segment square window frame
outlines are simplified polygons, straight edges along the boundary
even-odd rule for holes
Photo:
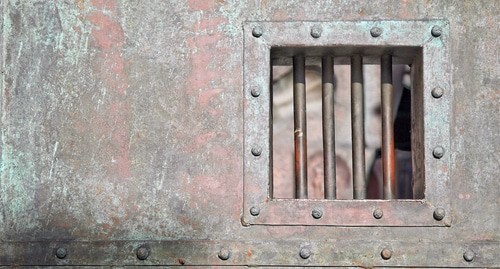
[[[243,154],[244,168],[242,225],[255,225],[354,226],[451,227],[450,180],[450,126],[452,93],[450,80],[449,47],[449,22],[443,19],[402,21],[390,20],[364,21],[332,21],[324,22],[304,21],[282,22],[247,22],[243,23],[244,45],[243,59],[244,63],[244,150]],[[424,191],[424,199],[367,200],[272,199],[272,113],[271,109],[272,91],[271,79],[272,69],[271,49],[281,47],[300,48],[329,48],[335,51],[338,47],[342,53],[352,53],[348,48],[358,48],[369,51],[391,51],[406,47],[418,48],[421,52],[414,56],[412,62],[412,155],[413,176]],[[380,36],[374,38],[369,32],[374,26],[384,30]],[[440,158],[435,157],[433,151],[437,147],[442,147],[446,153]],[[440,88],[444,90],[443,96],[437,98],[432,95],[433,88]],[[321,28],[321,34],[319,38],[312,37],[311,32],[312,27]],[[436,209],[443,209],[445,213],[444,218],[438,219],[433,215]],[[312,216],[313,209],[323,211],[322,217],[317,219]],[[377,208],[383,211],[383,217],[378,219],[372,215]],[[432,30],[435,26],[440,27],[441,32],[438,37]],[[377,57],[368,57],[364,64],[376,61]]]

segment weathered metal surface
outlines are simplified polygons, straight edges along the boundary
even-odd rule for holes
[[[458,1],[359,1],[195,1],[115,1],[91,0],[25,1],[3,0],[1,4],[1,81],[0,265],[98,265],[301,266],[500,267],[499,190],[499,100],[498,35],[499,7],[495,1],[470,2]],[[373,38],[373,45],[382,46],[390,37],[403,43],[417,37],[427,40],[431,50],[422,53],[437,65],[447,67],[441,71],[412,65],[412,72],[422,75],[424,95],[412,99],[425,104],[423,111],[414,111],[414,116],[432,120],[413,123],[424,126],[432,136],[415,138],[427,149],[419,158],[416,173],[426,184],[425,201],[440,201],[442,193],[450,193],[443,203],[422,204],[414,201],[355,201],[296,201],[274,207],[274,213],[263,207],[250,212],[243,194],[262,189],[243,183],[245,162],[269,162],[270,154],[264,142],[269,140],[269,133],[256,129],[257,137],[250,144],[261,148],[261,155],[255,158],[246,145],[243,111],[260,111],[246,116],[256,117],[269,112],[269,76],[265,68],[253,70],[260,95],[244,86],[244,38],[259,36],[263,41],[269,29],[262,27],[246,35],[242,28],[246,21],[312,21],[321,27],[320,37],[313,37],[310,27],[297,28],[301,35],[320,45],[337,32],[321,23],[333,19],[340,21],[373,21],[340,36],[345,43],[361,35]],[[444,18],[449,22],[437,29],[385,27],[379,18],[397,20]],[[295,220],[310,226],[242,225],[241,217],[279,222]],[[256,186],[270,181],[262,170],[254,176]],[[441,159],[434,159],[433,151],[439,145],[445,150]],[[321,209],[323,214],[318,220],[312,216],[312,209]],[[379,37],[372,37],[371,29],[375,26],[382,30]],[[438,99],[432,91],[435,87],[444,90]],[[380,219],[373,217],[377,207],[384,212]],[[388,260],[381,257],[385,248],[392,252]],[[301,249],[308,249],[310,257],[301,257]],[[434,210],[443,207],[443,220],[437,220],[441,213]],[[343,208],[356,205],[350,215]],[[283,32],[283,38],[300,34]],[[334,215],[339,208],[345,219]],[[271,66],[268,58],[261,66]]]

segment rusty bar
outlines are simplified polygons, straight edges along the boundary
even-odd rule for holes
[[[336,182],[335,143],[334,107],[334,79],[333,56],[326,56],[322,58],[322,104],[323,136],[324,173],[324,195],[325,199],[336,199]]]
[[[300,199],[307,199],[307,140],[306,117],[306,97],[305,74],[305,56],[295,56],[293,59],[293,81],[294,85],[293,89],[294,109],[294,137],[295,159],[295,198]]]
[[[364,104],[363,85],[362,62],[362,57],[359,55],[353,55],[351,58],[351,113],[352,135],[353,174],[353,193],[354,199],[365,199],[366,195],[365,168],[365,150],[364,127]]]
[[[383,193],[384,199],[395,199],[395,164],[394,141],[394,132],[393,109],[393,94],[392,71],[392,55],[383,55],[381,58],[381,76],[382,120],[382,152],[383,174]]]

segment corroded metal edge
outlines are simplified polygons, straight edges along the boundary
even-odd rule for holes
[[[441,218],[429,217],[436,208],[451,213],[449,194],[451,186],[449,176],[450,159],[448,153],[439,159],[434,156],[433,150],[437,145],[449,150],[450,111],[452,96],[451,92],[449,59],[449,23],[446,19],[432,20],[390,21],[284,22],[248,22],[243,25],[244,43],[244,160],[244,202],[242,220],[243,225],[261,224],[266,225],[321,225],[344,226],[451,226],[452,214],[446,214]],[[341,48],[342,53],[352,53],[350,46],[368,55],[382,51],[390,53],[397,47],[421,47],[421,54],[412,61],[422,60],[422,84],[415,85],[415,93],[421,97],[421,133],[417,134],[419,147],[414,152],[414,159],[418,162],[416,174],[425,185],[425,199],[410,201],[395,200],[391,201],[332,201],[297,200],[272,200],[272,145],[271,88],[270,84],[271,64],[271,49],[275,48],[292,47],[293,49],[335,47]],[[379,220],[366,213],[382,206],[389,217]],[[434,87],[444,87],[450,94],[437,100],[430,95]],[[327,214],[319,221],[310,217],[312,208],[322,206]],[[320,23],[323,32],[320,38],[315,38],[310,35],[310,29]],[[374,27],[388,29],[379,36],[373,37],[369,31]],[[441,28],[441,34],[435,37],[432,29],[437,25]],[[262,93],[257,97],[252,95],[251,91],[257,89]],[[261,153],[257,156],[251,152],[257,147]],[[256,28],[260,34],[254,34]],[[286,49],[279,54],[286,54]],[[402,58],[408,57],[405,53]]]

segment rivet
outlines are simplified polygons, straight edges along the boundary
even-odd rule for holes
[[[321,209],[317,208],[316,208],[312,210],[312,214],[313,218],[318,219],[320,219],[323,215],[323,213]]]
[[[253,207],[251,207],[250,210],[250,214],[253,216],[258,216],[260,213],[260,208],[255,206]]]
[[[376,219],[381,219],[383,216],[383,212],[380,208],[376,208],[373,212],[373,217]]]
[[[440,159],[444,156],[445,152],[445,150],[442,146],[438,146],[433,149],[433,156],[438,159]]]
[[[218,256],[221,260],[228,260],[230,258],[231,254],[231,253],[228,249],[224,248],[221,248],[219,251]]]
[[[373,27],[372,29],[371,27],[370,33],[372,37],[379,37],[382,33],[382,29],[378,27]]]
[[[384,248],[381,252],[381,257],[385,260],[387,260],[391,258],[392,256],[392,250],[388,248]]]
[[[260,96],[261,92],[262,91],[258,88],[255,87],[251,89],[251,94],[253,97],[257,97]]]
[[[259,38],[261,35],[262,37],[263,31],[262,27],[258,26],[257,26],[255,27],[254,27],[252,31],[252,35],[257,38]]]
[[[436,25],[432,27],[431,32],[432,36],[437,37],[441,36],[442,32],[442,28],[439,26]]]
[[[472,262],[475,257],[475,253],[471,250],[468,250],[464,252],[463,256],[464,260],[468,262]]]
[[[63,248],[61,247],[57,249],[55,255],[56,253],[56,257],[60,259],[64,259],[67,255],[67,251],[66,248]]]
[[[436,208],[434,211],[433,215],[434,219],[439,221],[443,220],[446,214],[445,215],[445,210],[442,208]]]
[[[261,155],[262,151],[263,150],[259,147],[254,147],[251,149],[251,153],[255,156],[256,156],[256,157]]]
[[[321,26],[317,25],[315,25],[311,28],[311,32],[310,33],[313,38],[318,38],[320,37],[322,33],[322,29]]]
[[[434,98],[438,98],[442,97],[443,93],[444,95],[444,90],[442,88],[438,87],[436,88],[434,88],[431,92],[431,93]]]
[[[146,247],[144,246],[140,246],[136,251],[136,255],[139,260],[145,260],[149,257],[150,253],[149,249]]]
[[[309,248],[304,247],[303,249],[302,247],[299,253],[300,257],[304,259],[308,259],[311,255],[311,252]]]

